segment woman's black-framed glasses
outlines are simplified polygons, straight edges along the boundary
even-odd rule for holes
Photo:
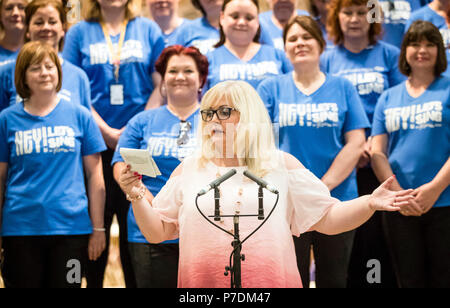
[[[202,118],[203,121],[208,122],[212,120],[214,116],[214,114],[216,114],[218,119],[221,120],[225,120],[229,118],[230,118],[232,111],[237,109],[227,106],[221,106],[216,110],[210,109],[202,110],[200,111]]]

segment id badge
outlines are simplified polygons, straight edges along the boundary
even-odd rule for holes
[[[111,105],[123,105],[124,103],[123,89],[123,85],[121,84],[111,84],[110,89],[110,101]]]

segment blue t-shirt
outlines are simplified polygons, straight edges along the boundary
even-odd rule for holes
[[[167,181],[175,168],[179,165],[182,159],[193,153],[197,146],[197,130],[199,123],[199,112],[198,110],[186,120],[191,123],[191,128],[188,134],[189,138],[188,142],[184,145],[178,146],[177,141],[180,131],[180,122],[179,118],[170,112],[165,105],[156,109],[147,110],[138,114],[130,120],[120,138],[111,165],[124,161],[120,154],[120,148],[148,149],[162,175],[155,178],[144,176],[142,181],[155,197]],[[140,231],[135,219],[131,206],[128,215],[128,242],[148,243]],[[163,242],[168,243],[178,242],[178,240]]]
[[[432,180],[450,157],[450,77],[440,76],[434,80],[423,94],[416,98],[411,97],[407,91],[405,83],[396,86],[383,93],[379,100],[375,112],[372,131],[372,135],[387,134],[389,138],[387,152],[389,163],[401,186],[405,189],[414,189]],[[433,207],[450,206],[450,187],[447,187]]]
[[[374,109],[379,96],[387,89],[405,80],[405,76],[401,74],[398,68],[398,64],[399,48],[383,42],[379,42],[370,46],[358,53],[354,53],[349,51],[341,45],[339,45],[327,50],[321,57],[321,64],[323,71],[331,75],[344,77],[348,79],[352,82],[361,98],[366,113],[370,121],[372,121]]]
[[[18,54],[19,50],[18,50],[14,52],[6,49],[1,46],[0,47],[0,66],[2,66],[10,62],[14,62]]]
[[[271,46],[262,44],[256,54],[247,62],[243,61],[234,55],[223,45],[207,54],[209,65],[209,72],[204,89],[206,91],[218,83],[227,80],[242,80],[247,82],[256,89],[259,83],[265,78],[286,73],[292,70],[292,66],[284,52]]]
[[[379,3],[383,11],[383,36],[382,40],[399,48],[401,47],[401,45],[405,31],[405,25],[408,20],[411,16],[411,13],[417,10],[428,3],[427,1],[423,0],[380,0]]]
[[[273,12],[270,10],[259,14],[259,19],[261,30],[261,43],[267,44],[284,51],[283,34],[283,29],[278,28],[273,22],[272,19]],[[302,10],[297,10],[297,15],[304,15],[309,16],[309,12]]]
[[[124,41],[121,52],[121,63],[119,73],[119,84],[123,85],[123,95],[124,103],[120,105],[112,105],[110,98],[110,86],[116,83],[114,75],[114,68],[109,50],[101,26],[98,22],[92,22],[82,21],[70,28],[66,35],[65,46],[63,54],[64,58],[83,69],[89,78],[91,86],[92,105],[107,124],[112,128],[121,129],[136,114],[143,110],[153,90],[152,74],[154,70],[154,65],[165,45],[160,28],[156,23],[146,18],[138,17],[128,22]],[[110,37],[115,50],[118,45],[120,34]]]
[[[89,81],[84,71],[67,61],[60,58],[62,70],[62,82],[61,89],[58,94],[59,97],[77,104],[80,104],[90,110],[91,110],[90,94],[90,86]],[[15,59],[14,61],[3,66],[0,66],[0,86],[1,90],[0,97],[0,111],[8,107],[9,106],[22,101],[22,99],[16,92],[14,77],[15,73]]]
[[[314,18],[317,23],[322,31],[322,34],[326,44],[324,52],[326,50],[334,47],[334,41],[329,38],[328,33],[326,29],[326,25],[323,24],[320,20],[320,16],[318,16]]]
[[[265,104],[275,128],[280,149],[293,155],[319,178],[325,174],[338,154],[345,145],[345,133],[352,130],[371,127],[370,126],[359,97],[351,83],[344,78],[327,75],[325,81],[320,88],[310,95],[303,94],[296,86],[293,79],[292,73],[264,80],[258,87],[257,91]],[[355,169],[349,177],[331,192],[332,196],[342,200],[349,200],[358,196]]]
[[[210,51],[214,50],[214,45],[219,41],[220,37],[219,30],[213,27],[208,21],[205,17],[201,17],[194,20],[188,22],[178,31],[176,36],[174,40],[175,43],[186,47],[193,46],[198,48],[202,54],[206,54]]]
[[[163,38],[164,38],[164,42],[166,47],[168,46],[175,45],[176,43],[177,36],[179,31],[188,24],[188,20],[184,18],[182,18],[182,20],[181,24],[170,33],[166,34],[162,32]]]
[[[0,162],[8,163],[8,170],[3,211],[1,236],[63,235],[90,234],[92,230],[84,179],[83,157],[104,151],[106,147],[101,134],[90,112],[85,107],[60,99],[58,105],[47,115],[42,117],[29,114],[24,109],[23,103],[16,104],[0,112]]]
[[[450,49],[448,49],[446,50],[447,64],[447,68],[445,72],[443,72],[444,77],[445,76],[450,77]]]
[[[414,21],[418,20],[422,20],[430,22],[436,26],[440,31],[444,41],[444,45],[448,50],[450,47],[450,30],[447,25],[445,18],[439,15],[427,5],[423,7],[412,13],[410,18],[407,22],[405,28],[405,33]]]

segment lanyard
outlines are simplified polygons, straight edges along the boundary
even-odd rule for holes
[[[100,23],[105,37],[112,60],[114,67],[114,76],[117,83],[119,79],[120,58],[121,56],[121,51],[123,46],[125,35],[127,25],[128,21],[129,20],[125,19],[122,25],[121,33],[120,34],[119,43],[117,48],[117,52],[114,52],[114,50],[112,42],[108,31],[107,31],[105,23],[103,22]]]

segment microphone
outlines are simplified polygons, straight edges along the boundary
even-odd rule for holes
[[[250,172],[246,170],[246,171],[243,172],[244,175],[249,178],[255,182],[260,186],[266,189],[275,194],[277,194],[279,193],[277,189],[274,187],[268,184],[267,182],[260,178]]]
[[[213,181],[206,187],[202,189],[198,192],[198,196],[200,196],[206,194],[208,191],[217,187],[223,182],[225,181],[237,173],[236,169],[232,169],[220,177]]]

